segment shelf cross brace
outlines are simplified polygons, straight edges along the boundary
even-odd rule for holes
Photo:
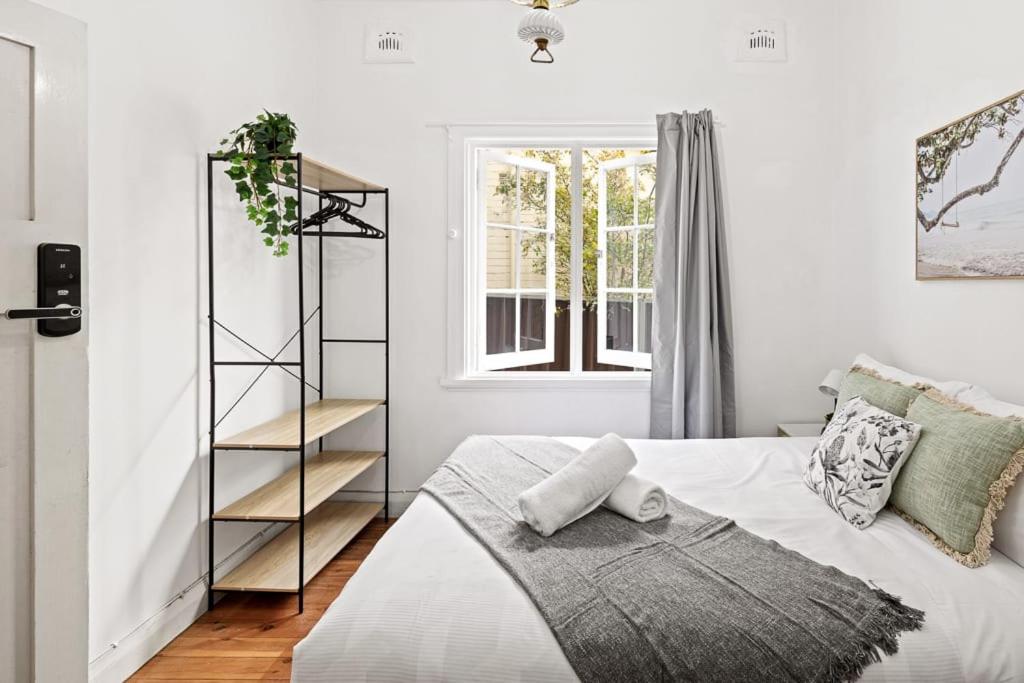
[[[293,334],[273,356],[269,356],[224,325],[218,321],[214,320],[214,324],[223,330],[269,362],[275,362],[300,333],[297,329]],[[215,426],[219,426],[255,386],[271,367],[278,367],[286,373],[296,379],[301,378],[287,367],[279,366],[268,366],[263,368],[222,416],[216,421]],[[320,311],[319,305],[305,321],[304,325],[309,323]],[[307,381],[306,386],[315,391],[320,390]]]

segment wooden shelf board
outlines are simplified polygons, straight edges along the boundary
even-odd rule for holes
[[[302,160],[302,182],[304,186],[328,192],[343,191],[380,191],[386,188],[303,155]]]
[[[380,503],[349,503],[327,502],[305,517],[304,583],[307,583],[384,508]],[[212,590],[293,593],[298,593],[298,525],[294,524],[265,545],[214,585]]]
[[[273,521],[292,522],[298,520],[299,500],[299,467],[297,466],[214,514],[214,520],[257,521]],[[306,459],[305,510],[307,515],[336,492],[383,457],[383,451],[326,451]]]
[[[384,403],[379,399],[328,399],[309,404],[306,408],[305,444],[309,444],[323,436],[371,411]],[[255,449],[298,448],[300,438],[299,431],[299,411],[295,410],[224,440],[217,441],[213,447],[224,449]]]

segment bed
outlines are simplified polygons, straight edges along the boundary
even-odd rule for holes
[[[749,531],[878,586],[927,613],[924,629],[903,634],[899,653],[867,668],[862,681],[1024,681],[1024,569],[996,551],[987,567],[966,569],[935,549],[929,541],[888,510],[869,528],[860,532],[831,511],[801,481],[801,471],[816,441],[812,438],[772,439],[763,438],[710,441],[630,441],[638,459],[637,474],[659,482],[674,497],[714,514],[730,517]],[[302,683],[336,681],[572,681],[577,679],[554,637],[528,596],[473,537],[433,498],[422,492],[382,539],[306,639],[295,647],[292,680]],[[588,446],[590,439],[560,438],[579,449]]]

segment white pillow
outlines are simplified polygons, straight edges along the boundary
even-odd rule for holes
[[[1024,406],[1013,404],[996,399],[983,388],[971,385],[970,389],[957,396],[957,400],[970,406],[981,412],[998,417],[1019,417],[1024,418]]]
[[[921,384],[926,384],[951,397],[959,399],[961,393],[974,388],[970,383],[959,381],[937,381],[927,377],[913,374],[892,366],[885,365],[867,355],[862,353],[855,358],[853,364],[872,370],[883,378],[903,385],[912,387]]]
[[[994,538],[992,546],[1024,568],[1024,485],[1019,483],[1008,491],[1003,510],[997,515],[994,527]],[[957,400],[981,412],[998,417],[1017,417],[1024,418],[1024,406],[1001,401],[993,397],[984,389],[975,386],[958,396]]]
[[[873,406],[859,397],[853,397],[838,410],[822,435],[804,471],[804,482],[834,510],[848,522],[859,529],[869,526],[889,499],[893,485],[904,463],[916,444],[921,432],[920,425]]]

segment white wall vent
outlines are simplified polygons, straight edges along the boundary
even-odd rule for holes
[[[737,61],[748,62],[783,62],[788,60],[785,25],[784,21],[759,21],[748,24],[740,30]]]
[[[377,26],[367,26],[364,53],[364,62],[382,64],[413,63],[412,42],[410,33],[406,30],[392,26],[385,27]]]

